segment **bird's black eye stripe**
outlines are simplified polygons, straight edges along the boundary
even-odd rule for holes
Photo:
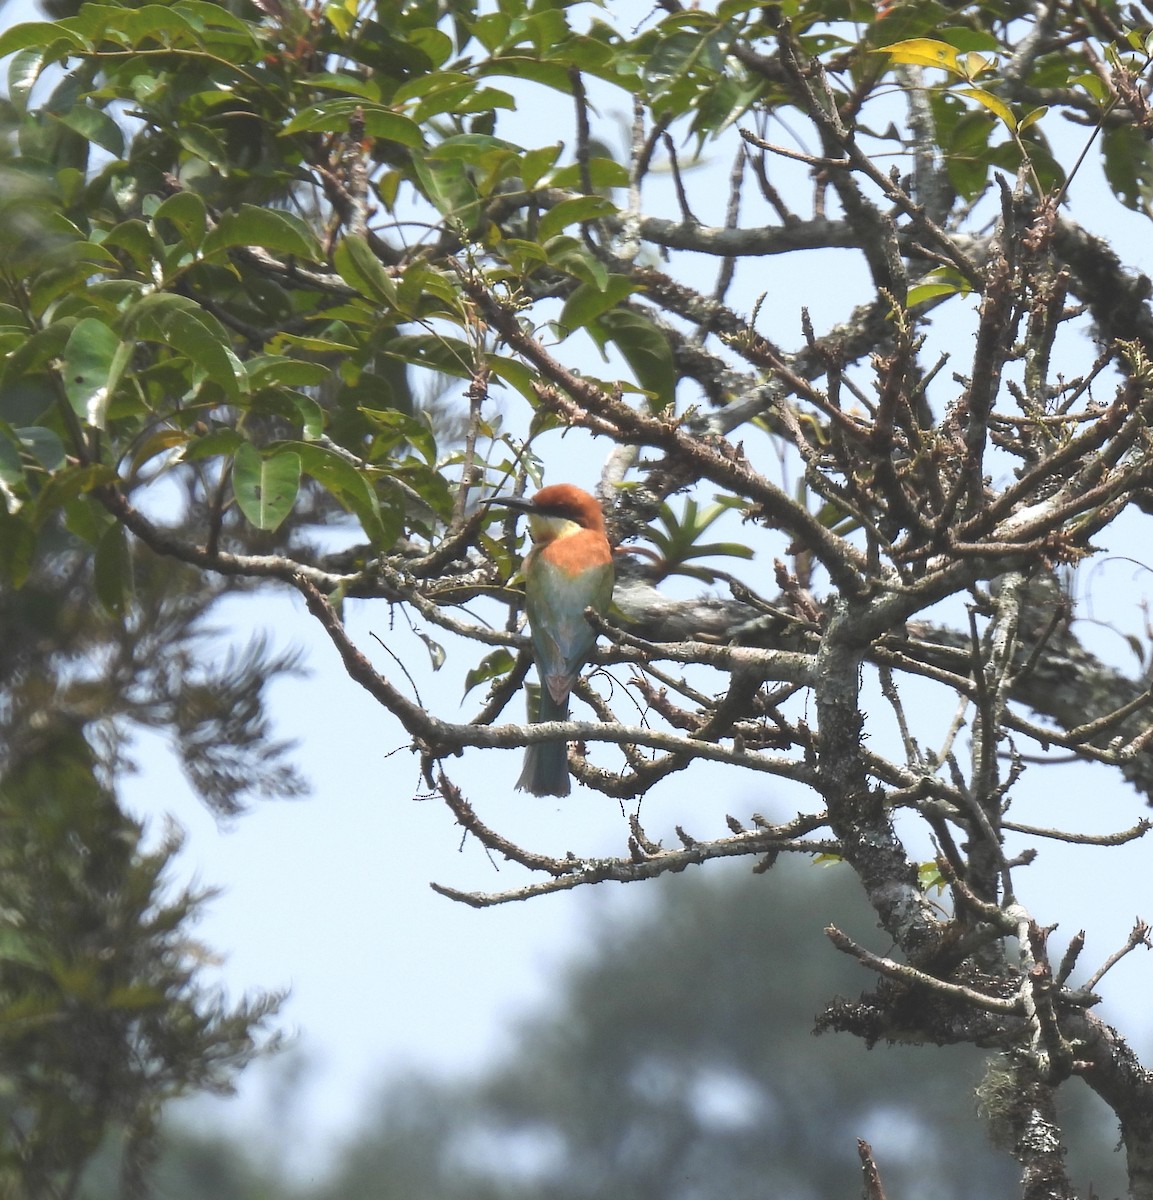
[[[544,506],[538,506],[536,510],[539,514],[546,517],[580,523],[579,514],[574,506],[561,503]]]

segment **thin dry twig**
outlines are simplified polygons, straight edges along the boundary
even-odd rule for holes
[[[1125,944],[1110,956],[1085,984],[1085,991],[1093,992],[1102,978],[1126,956],[1139,946],[1153,949],[1153,944],[1150,940],[1150,927],[1142,918],[1137,918]]]
[[[966,986],[939,979],[910,965],[876,955],[854,941],[835,926],[830,925],[825,928],[826,935],[838,949],[852,956],[869,969],[893,979],[927,988],[943,996],[962,1001],[985,1011],[1009,1015],[1023,1015],[1023,1006],[1019,995],[1005,997],[991,996]]]

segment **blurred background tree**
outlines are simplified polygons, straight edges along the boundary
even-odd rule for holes
[[[122,812],[78,721],[51,708],[39,711],[4,748],[5,764],[0,779],[0,1128],[0,1194],[36,1200],[75,1196],[85,1166],[110,1134],[118,1142],[116,1161],[123,1195],[144,1194],[161,1110],[167,1101],[188,1093],[226,1089],[266,1039],[277,999],[268,995],[234,1005],[200,980],[207,952],[189,934],[204,896],[168,887],[165,874],[180,841],[173,835],[152,850],[144,847],[141,826]]]
[[[610,905],[591,921],[583,951],[568,955],[549,1003],[524,1017],[513,1039],[482,1074],[470,1081],[408,1074],[385,1083],[321,1180],[289,1179],[276,1173],[277,1135],[271,1126],[254,1127],[242,1137],[169,1132],[159,1157],[155,1190],[167,1200],[252,1200],[269,1195],[315,1200],[575,1200],[612,1194],[626,1200],[684,1200],[702,1196],[788,1196],[803,1200],[856,1194],[860,1169],[852,1148],[862,1135],[883,1149],[889,1194],[958,1200],[1010,1194],[1016,1174],[974,1119],[985,1063],[982,1053],[962,1046],[943,1056],[912,1047],[866,1049],[859,1041],[832,1033],[813,1038],[817,1015],[830,995],[856,995],[863,973],[832,952],[810,953],[814,934],[831,921],[854,930],[870,921],[845,869],[784,863],[771,880],[730,869],[660,884],[644,913],[620,917]],[[1124,1172],[1102,1107],[1081,1092],[1067,1115],[1072,1174],[1106,1196],[1124,1187]],[[116,1190],[98,1168],[86,1181],[85,1200],[112,1200]]]

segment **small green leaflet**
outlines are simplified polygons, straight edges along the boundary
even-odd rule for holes
[[[481,683],[504,677],[514,666],[516,661],[514,657],[507,649],[502,647],[485,656],[479,664],[467,673],[465,680],[464,694],[465,696]]]
[[[233,490],[240,509],[251,523],[261,530],[275,530],[291,512],[299,489],[301,474],[301,461],[299,455],[291,451],[280,450],[265,459],[251,443],[245,442],[236,451],[233,466]]]
[[[94,428],[104,429],[109,400],[132,353],[132,344],[121,340],[114,331],[97,318],[82,318],[73,329],[64,350],[62,368],[65,391],[71,406],[78,416]]]

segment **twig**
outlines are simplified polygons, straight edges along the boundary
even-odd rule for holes
[[[1055,984],[1059,987],[1063,987],[1073,970],[1078,959],[1085,945],[1086,935],[1084,930],[1079,930],[1070,941],[1063,956],[1055,977]]]
[[[839,929],[831,925],[825,928],[825,933],[838,949],[854,957],[869,969],[886,976],[906,983],[925,987],[950,998],[960,1000],[989,1012],[1018,1015],[1024,1012],[1020,996],[1004,997],[990,996],[963,985],[951,983],[921,971],[910,965],[876,955],[856,943]]]
[[[802,836],[825,823],[825,814],[800,816],[782,826],[762,826],[713,841],[695,841],[678,849],[664,849],[644,838],[649,850],[635,842],[640,856],[602,859],[581,859],[571,855],[561,859],[541,858],[541,868],[553,877],[496,893],[467,892],[434,882],[430,885],[437,893],[476,908],[485,908],[601,882],[630,882],[683,871],[690,866],[720,858],[779,852],[815,853],[836,852],[836,843],[806,839]],[[488,848],[484,835],[486,828],[474,817],[466,816],[469,830]],[[500,838],[499,844],[491,847],[504,854],[506,844],[515,852],[526,853]]]
[[[671,137],[668,133],[664,133],[661,139],[669,156],[675,189],[683,221],[688,224],[700,225],[699,221],[690,209],[686,192],[681,174],[675,146]]]
[[[1074,844],[1105,846],[1113,846],[1125,844],[1144,836],[1153,826],[1153,821],[1142,817],[1134,827],[1113,833],[1099,835],[1066,831],[1006,821],[1002,821],[1002,827],[1006,830],[1017,832],[1030,836],[1042,837]]]
[[[1139,946],[1153,948],[1150,939],[1150,926],[1140,918],[1137,918],[1125,944],[1105,961],[1102,965],[1086,983],[1084,990],[1090,992],[1094,991],[1102,978],[1128,954]]]
[[[747,129],[739,128],[738,132],[745,142],[768,152],[816,167],[825,168],[847,168],[852,165],[848,158],[835,158],[812,155],[767,141]]]
[[[739,222],[741,193],[747,156],[744,145],[738,146],[730,176],[730,194],[724,223],[727,228],[737,228]],[[712,298],[718,304],[723,301],[735,273],[736,260],[732,255],[722,259]],[[708,324],[701,324],[695,339],[703,343],[709,331]]]

